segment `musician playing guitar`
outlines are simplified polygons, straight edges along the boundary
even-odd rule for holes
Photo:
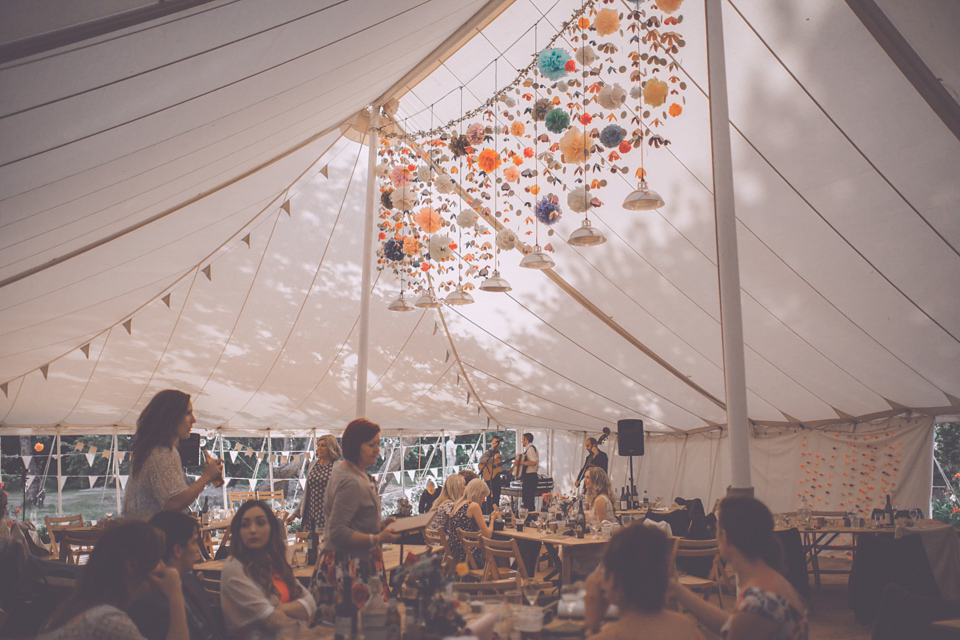
[[[503,466],[502,455],[500,449],[503,439],[499,436],[494,436],[490,448],[483,454],[478,462],[478,470],[483,480],[490,486],[491,492],[489,499],[485,507],[490,509],[494,506],[499,504],[503,480],[501,474],[512,469],[512,465],[505,470]]]

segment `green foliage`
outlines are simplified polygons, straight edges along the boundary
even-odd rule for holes
[[[932,498],[932,518],[955,525],[960,525],[960,498],[957,494],[957,488],[960,483],[960,423],[936,423],[934,434],[934,453],[948,480],[950,486],[943,487],[943,478],[935,466],[933,480],[934,492]]]

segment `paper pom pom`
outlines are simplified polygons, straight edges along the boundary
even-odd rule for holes
[[[525,126],[523,122],[519,121],[514,121],[510,126],[510,133],[513,135],[518,137],[523,135],[525,132]]]
[[[389,173],[391,166],[388,162],[383,161],[377,165],[376,170],[376,176],[381,179],[383,179],[387,177]]]
[[[469,151],[470,144],[465,135],[460,135],[458,136],[453,136],[449,143],[449,147],[454,157],[457,158],[462,155],[466,155]]]
[[[501,159],[499,153],[492,149],[484,149],[477,157],[477,166],[482,172],[491,173],[501,165]]]
[[[532,109],[532,116],[535,121],[543,121],[547,113],[553,108],[553,104],[551,100],[546,98],[537,100]]]
[[[565,81],[561,81],[557,83],[557,90],[562,93],[566,93],[568,90],[568,83]],[[568,65],[570,64],[569,62]]]
[[[675,12],[681,5],[683,0],[655,0],[655,3],[660,10],[667,14],[671,14]]]
[[[504,95],[501,99],[505,106],[512,108],[516,106],[516,100],[512,96]]]
[[[586,144],[584,132],[576,128],[569,128],[559,142],[559,147],[562,154],[563,163],[571,163],[582,164],[589,156],[589,151]]]
[[[642,95],[642,90],[639,86],[635,85],[630,88],[630,97],[635,100],[639,100]]]
[[[568,192],[567,201],[568,207],[572,212],[579,213],[584,213],[591,207],[590,202],[592,195],[588,189],[582,186],[580,186]]]
[[[443,225],[443,220],[439,213],[434,209],[430,207],[423,207],[414,217],[414,221],[425,233],[432,233],[438,231]]]
[[[607,126],[600,132],[600,141],[605,147],[610,148],[618,147],[620,143],[624,138],[626,134],[626,131],[618,125],[614,123]]]
[[[570,117],[563,109],[555,108],[549,111],[545,117],[545,123],[548,130],[554,133],[561,133],[567,129],[570,123]]]
[[[496,245],[499,249],[504,251],[513,249],[516,244],[517,244],[518,238],[515,232],[508,228],[503,228],[497,233],[496,240]]]
[[[478,145],[483,143],[484,139],[484,125],[480,123],[475,123],[468,126],[466,133],[467,142],[473,145]]]
[[[402,243],[392,238],[384,244],[383,253],[386,258],[393,261],[402,261],[405,256],[403,249]]]
[[[414,256],[420,254],[420,245],[418,240],[413,236],[406,236],[403,240],[403,252],[409,256]]]
[[[519,171],[514,167],[507,167],[503,172],[503,179],[510,183],[515,182],[519,179],[520,175]]]
[[[571,59],[568,52],[561,48],[549,48],[541,51],[538,55],[538,69],[541,75],[551,80],[557,80],[567,75],[567,71],[565,67],[567,61]]]
[[[429,246],[429,254],[432,259],[439,262],[449,259],[452,255],[452,251],[450,248],[451,240],[448,235],[435,235],[430,237]]]
[[[576,61],[583,67],[590,67],[600,58],[593,48],[585,45],[576,52]]]
[[[561,218],[561,211],[558,204],[548,197],[544,197],[536,205],[535,215],[539,221],[546,225],[551,225],[556,223]]]
[[[626,92],[620,85],[616,84],[603,86],[597,96],[597,100],[601,107],[611,110],[620,108],[626,99]]]
[[[436,191],[441,194],[448,194],[453,192],[455,187],[455,181],[447,174],[442,174],[435,179],[434,186]]]
[[[682,112],[682,106],[677,103],[672,103],[669,108],[668,112],[671,117],[675,117],[679,116]]]
[[[424,165],[420,165],[417,169],[416,175],[418,180],[422,182],[428,182],[431,177],[431,171],[429,166]]]
[[[381,193],[380,200],[381,204],[385,209],[390,210],[393,208],[392,191],[385,191]]]
[[[417,200],[417,193],[409,186],[404,186],[394,190],[391,198],[396,208],[403,211],[412,209],[415,205]]]
[[[612,34],[620,28],[620,21],[618,12],[614,9],[603,9],[598,12],[594,22],[594,26],[598,35],[603,36]]]
[[[650,78],[643,87],[643,98],[645,103],[653,107],[657,107],[663,105],[666,100],[668,92],[668,85],[664,82],[656,78]]]
[[[390,170],[389,178],[394,185],[399,187],[409,184],[411,176],[411,173],[406,166],[395,166]]]
[[[473,209],[463,209],[457,216],[456,220],[458,225],[462,228],[468,228],[472,227],[477,223],[478,215]]]

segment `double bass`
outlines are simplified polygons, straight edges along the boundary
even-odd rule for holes
[[[586,471],[593,459],[593,454],[589,453],[581,469],[578,474],[575,484],[575,486],[579,487],[584,477]],[[602,435],[597,440],[597,447],[604,443],[611,433],[611,431],[608,427],[604,427]]]

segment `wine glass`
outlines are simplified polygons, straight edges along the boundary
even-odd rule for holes
[[[533,579],[524,580],[522,587],[523,594],[530,606],[535,606],[539,597],[540,589],[540,585]]]
[[[520,523],[525,524],[527,516],[529,515],[529,511],[524,507],[518,508],[518,516]]]
[[[915,522],[922,518],[922,511],[918,508],[912,508],[909,512],[911,520]]]

